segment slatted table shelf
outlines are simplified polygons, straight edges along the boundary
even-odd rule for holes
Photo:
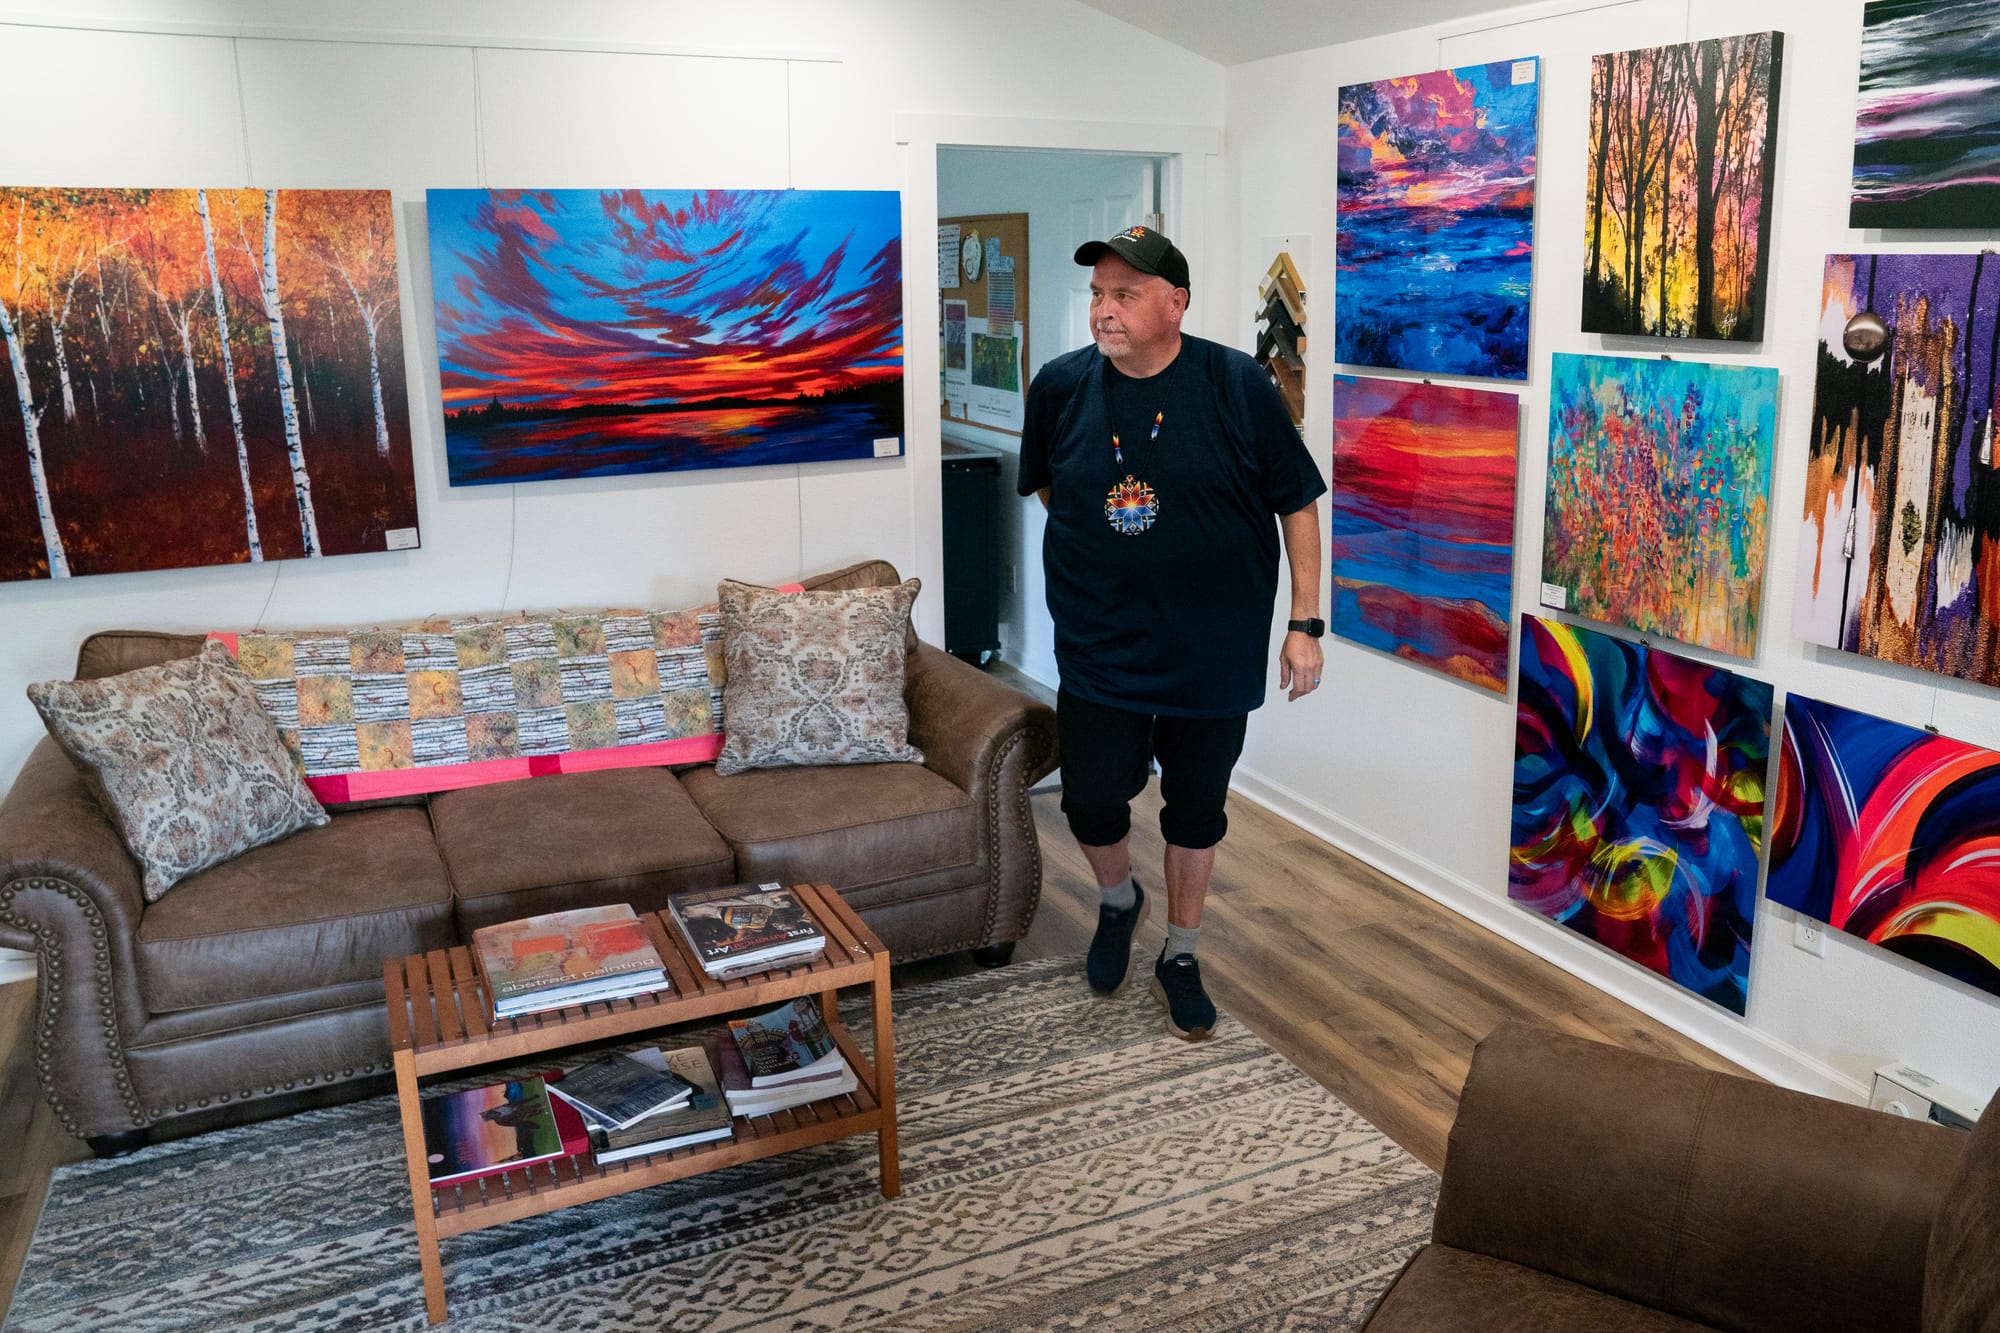
[[[795,885],[794,893],[828,938],[825,953],[806,964],[721,982],[705,975],[664,912],[643,918],[673,983],[670,991],[496,1020],[485,984],[464,946],[385,961],[384,978],[392,1049],[429,1321],[442,1322],[447,1308],[438,1240],[855,1134],[877,1134],[881,1191],[892,1199],[900,1192],[888,951],[830,886]],[[829,1028],[858,1080],[855,1091],[781,1112],[733,1119],[731,1137],[599,1166],[588,1152],[431,1189],[419,1105],[419,1080],[453,1071],[528,1057],[775,1004],[807,994],[818,996]],[[854,984],[871,987],[875,1054],[869,1059],[836,1015],[835,991]]]

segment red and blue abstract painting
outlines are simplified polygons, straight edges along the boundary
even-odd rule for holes
[[[1426,665],[1504,696],[1509,652],[1519,403],[1513,394],[1378,378],[1335,376],[1330,546],[1333,591],[1329,628],[1341,637]]]
[[[1745,1013],[1763,826],[1773,689],[1750,677],[1587,629],[1524,614],[1521,641],[1508,897],[1737,1014]]]
[[[904,416],[900,201],[895,191],[433,190],[428,193],[429,235],[450,482],[467,485],[900,455]]]
[[[1785,906],[1991,994],[2000,995],[2000,753],[1792,693],[1786,700],[1767,897]]]
[[[1527,379],[1538,108],[1538,59],[1528,58],[1343,86],[1339,93],[1336,219],[1335,359],[1342,363],[1521,380]]]

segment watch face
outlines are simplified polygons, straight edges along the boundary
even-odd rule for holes
[[[966,280],[975,281],[979,280],[983,258],[983,247],[981,239],[976,231],[970,231],[964,235],[961,246],[961,263]]]

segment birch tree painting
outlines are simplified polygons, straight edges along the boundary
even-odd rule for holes
[[[0,322],[17,410],[0,416],[0,580],[20,580],[402,549],[418,544],[392,206],[385,191],[0,189]]]

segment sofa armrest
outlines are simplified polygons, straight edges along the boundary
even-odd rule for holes
[[[979,943],[987,946],[1008,943],[1024,936],[1040,898],[1039,843],[1027,794],[1035,782],[1055,768],[1057,752],[1054,710],[929,644],[919,643],[908,659],[905,695],[911,718],[910,740],[924,752],[926,767],[964,790],[979,811],[982,825],[981,856],[992,884]]]
[[[0,809],[0,943],[36,954],[40,978],[34,1058],[43,1090],[67,1132],[78,1137],[100,1136],[136,1127],[146,1122],[124,1062],[124,1035],[136,1031],[146,1016],[136,988],[135,941],[144,904],[139,869],[68,757],[46,737],[35,747]]]
[[[1450,1137],[1433,1239],[1541,1270],[1697,1322],[1726,1328],[1919,1329],[1927,1234],[1963,1148],[1963,1135],[1934,1126],[1533,1027],[1510,1023],[1489,1036],[1476,1051]]]

